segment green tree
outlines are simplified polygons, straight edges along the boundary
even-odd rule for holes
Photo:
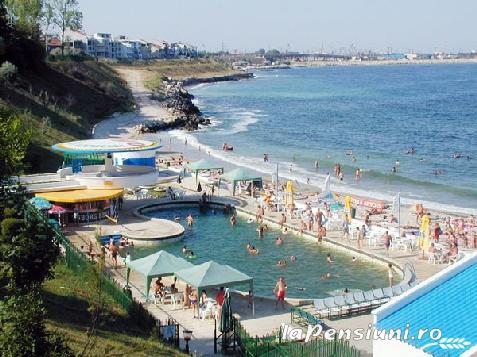
[[[78,0],[51,0],[47,3],[51,5],[53,13],[53,23],[59,28],[61,32],[62,50],[62,55],[64,55],[64,45],[65,33],[66,29],[77,30],[81,29],[82,25],[82,20],[83,16],[81,11],[79,11],[78,6]]]
[[[0,180],[4,179],[21,172],[22,165],[21,163],[25,155],[26,150],[31,138],[31,130],[25,126],[20,117],[12,110],[8,108],[0,106]]]
[[[35,38],[35,39],[39,37],[39,25],[42,13],[42,0],[6,0],[6,7],[10,17],[14,19],[15,24],[18,29],[23,31],[28,34],[31,38]]]
[[[48,37],[49,39],[50,31],[51,29],[54,24],[55,13],[52,4],[49,2],[45,2],[43,8],[41,19],[42,28],[44,37],[45,45],[45,51],[47,51]]]

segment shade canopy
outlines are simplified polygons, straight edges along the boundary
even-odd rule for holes
[[[251,181],[254,182],[262,182],[262,177],[258,176],[255,174],[251,172],[241,168],[238,168],[224,174],[221,176],[221,180],[225,180],[232,183],[233,185],[233,195],[235,195],[235,187],[237,182]]]
[[[42,198],[52,202],[69,203],[76,203],[87,202],[100,201],[117,198],[123,195],[124,191],[123,189],[111,189],[107,190],[101,189],[96,190],[96,189],[81,189],[79,190],[60,191],[54,192],[49,192],[37,193],[35,198]]]
[[[40,210],[46,209],[50,209],[52,206],[52,205],[48,200],[48,199],[41,197],[32,197],[34,198],[30,199],[30,203],[36,208]]]
[[[190,170],[194,172],[197,180],[198,173],[202,171],[206,171],[217,170],[223,173],[224,169],[222,165],[215,163],[205,159],[203,159],[186,165],[185,167]]]
[[[52,146],[52,150],[66,154],[72,155],[89,154],[101,154],[124,152],[135,152],[140,151],[155,150],[161,147],[161,145],[155,142],[145,140],[129,139],[116,139],[111,138],[107,139],[94,139],[75,141],[57,144]]]
[[[158,252],[142,258],[127,262],[126,263],[127,266],[126,281],[128,285],[130,272],[132,270],[136,271],[144,277],[146,281],[145,294],[147,300],[149,297],[150,286],[152,278],[172,275],[177,271],[193,267],[192,264],[181,258],[175,256],[165,251],[161,250]]]
[[[198,265],[196,265],[186,269],[180,270],[174,273],[175,276],[198,289],[210,288],[215,287],[237,285],[245,283],[253,283],[253,278],[227,265],[222,265],[212,261],[211,261]]]

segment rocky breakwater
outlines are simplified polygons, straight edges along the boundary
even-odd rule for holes
[[[172,80],[169,78],[165,78],[159,87],[155,89],[151,95],[151,99],[159,102],[160,105],[167,109],[169,113],[168,117],[159,119],[146,121],[138,125],[134,129],[138,134],[149,133],[173,129],[182,129],[190,131],[198,130],[200,125],[210,125],[210,119],[203,117],[199,109],[193,102],[194,96],[188,92],[185,86],[201,83],[208,83],[224,81],[235,81],[254,77],[252,73],[242,72],[224,76],[215,76],[203,78],[188,78],[181,82]]]
[[[193,96],[184,87],[182,82],[167,80],[162,83],[160,87],[153,91],[150,98],[157,101],[170,113],[168,117],[160,119],[147,121],[140,124],[135,127],[136,133],[152,133],[164,130],[175,129],[180,128],[191,131],[199,129],[199,125],[206,125],[210,124],[210,120],[203,117],[198,107],[192,102]]]

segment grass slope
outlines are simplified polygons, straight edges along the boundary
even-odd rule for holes
[[[144,63],[138,62],[128,66],[122,65],[118,65],[119,67],[134,68],[142,71],[146,86],[150,89],[156,89],[162,82],[162,77],[169,77],[175,80],[182,80],[190,78],[204,78],[218,76],[225,76],[238,73],[225,64],[211,59],[177,59],[175,60],[162,60],[143,62]]]
[[[79,276],[75,274],[62,263],[58,263],[55,269],[55,278],[47,281],[42,289],[47,310],[47,329],[55,330],[65,337],[69,346],[78,354],[83,352],[84,347],[88,341],[87,332],[92,326],[90,308],[95,301],[94,297],[97,291],[94,286],[94,276],[90,274]],[[176,350],[162,343],[155,338],[146,335],[134,322],[130,320],[127,314],[119,305],[115,304],[111,297],[106,295],[104,309],[101,315],[97,329],[97,339],[93,347],[87,351],[86,356],[186,356]]]
[[[92,61],[77,62],[66,61],[43,64],[39,69],[22,71],[14,84],[0,85],[0,105],[13,107],[32,128],[34,134],[25,159],[30,172],[36,172],[55,171],[61,163],[61,157],[50,151],[50,146],[54,143],[89,138],[93,125],[106,116],[118,111],[126,111],[132,109],[132,97],[129,89],[113,68],[105,64]]]

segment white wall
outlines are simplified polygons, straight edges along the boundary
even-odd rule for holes
[[[134,188],[138,186],[145,186],[152,185],[156,184],[157,180],[157,174],[155,171],[140,175],[136,175],[113,177],[90,177],[82,176],[78,175],[74,176],[74,180],[77,181],[82,185],[86,186],[90,189],[113,189],[130,188]]]
[[[408,344],[395,339],[387,340],[378,340],[373,340],[373,357],[411,357],[427,357],[431,356],[431,355]]]

